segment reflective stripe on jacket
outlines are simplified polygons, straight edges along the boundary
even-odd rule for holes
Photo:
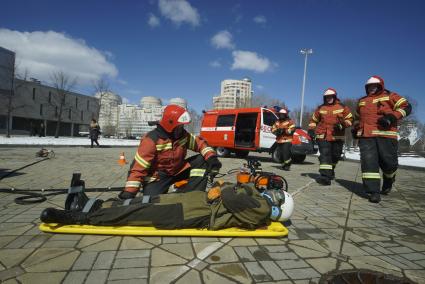
[[[329,105],[322,105],[317,108],[313,114],[310,121],[309,125],[309,129],[315,130],[316,138],[320,140],[332,141],[339,140],[344,140],[345,136],[345,128],[351,126],[353,121],[353,116],[350,109],[346,106],[342,105],[338,99],[335,104]],[[344,129],[340,130],[336,130],[335,127],[337,124],[341,124]]]
[[[276,136],[276,142],[279,143],[292,142],[293,133],[295,132],[295,126],[294,122],[290,119],[287,119],[287,120],[280,121],[282,120],[277,120],[272,127],[272,133],[275,134]],[[277,135],[276,134],[277,129],[282,129],[283,133],[281,135]]]
[[[407,100],[399,95],[385,90],[379,94],[375,95],[369,95],[361,98],[358,102],[357,112],[359,116],[359,121],[357,127],[357,136],[362,137],[383,137],[397,139],[398,136],[397,123],[393,124],[388,129],[384,129],[378,124],[378,120],[385,115],[390,114],[394,115],[398,120],[410,114],[410,106]]]

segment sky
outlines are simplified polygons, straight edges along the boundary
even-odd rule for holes
[[[418,102],[413,114],[421,121],[425,123],[425,105],[422,101],[425,78],[425,0],[354,0],[241,1],[223,0],[212,1],[190,0],[104,1],[26,1],[2,1],[2,15],[0,19],[0,45],[17,53],[18,70],[28,70],[30,76],[49,83],[52,72],[60,70],[79,80],[75,90],[88,95],[93,95],[92,81],[101,78],[109,81],[112,90],[124,98],[125,102],[138,103],[142,96],[159,96],[165,102],[174,97],[186,98],[189,106],[199,111],[212,106],[212,96],[220,94],[220,82],[225,79],[240,79],[247,77],[252,78],[254,94],[262,94],[282,100],[291,109],[300,108],[304,60],[299,49],[310,48],[314,51],[308,58],[305,98],[305,107],[316,107],[322,100],[323,91],[329,87],[335,88],[340,98],[359,98],[364,96],[364,82],[374,74],[384,78],[388,89]]]

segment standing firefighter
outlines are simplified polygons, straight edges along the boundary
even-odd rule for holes
[[[283,108],[278,111],[278,119],[272,127],[272,132],[276,137],[276,141],[280,158],[282,165],[283,170],[290,171],[291,159],[292,137],[295,130],[295,125],[293,121],[288,117],[288,109]]]
[[[317,180],[317,182],[323,185],[330,185],[332,180],[335,176],[335,168],[341,156],[344,143],[345,133],[345,128],[352,125],[353,116],[349,108],[341,104],[337,96],[336,90],[332,88],[325,89],[323,96],[323,104],[317,108],[313,114],[309,124],[309,135],[317,140],[319,148],[320,154],[319,158],[320,164],[319,168],[320,176]]]
[[[190,123],[191,119],[189,113],[182,107],[175,105],[168,105],[165,109],[162,117],[156,129],[152,130],[143,137],[138,148],[133,162],[131,165],[125,188],[118,196],[122,199],[127,199],[134,198],[139,190],[139,188],[143,188],[143,195],[159,195],[167,192],[170,185],[176,182],[189,179],[187,183],[179,189],[179,192],[185,192],[195,190],[205,190],[207,183],[207,173],[217,173],[222,166],[216,155],[215,151],[200,137],[189,133],[184,129],[184,125]],[[188,149],[200,153],[185,160]]]
[[[359,116],[359,120],[355,126],[355,136],[359,138],[359,144],[361,156],[362,179],[365,190],[369,194],[369,201],[375,203],[380,202],[380,178],[379,167],[383,172],[383,177],[382,194],[387,194],[391,191],[392,185],[395,180],[395,176],[398,165],[397,149],[398,145],[397,138],[398,134],[397,129],[397,122],[402,118],[408,116],[411,112],[411,106],[406,99],[397,94],[385,89],[383,79],[377,76],[371,76],[365,84],[366,95],[359,100],[357,110]]]

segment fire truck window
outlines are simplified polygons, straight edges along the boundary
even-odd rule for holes
[[[217,122],[216,126],[218,127],[225,126],[234,126],[235,115],[220,115],[222,116],[218,116]]]
[[[263,111],[263,122],[265,125],[272,126],[275,122],[277,119],[275,115],[271,112],[267,111]]]

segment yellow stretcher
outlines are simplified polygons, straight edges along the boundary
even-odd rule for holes
[[[82,225],[66,225],[41,223],[39,229],[44,232],[55,233],[82,234],[110,235],[139,236],[185,236],[208,237],[282,237],[288,235],[288,229],[279,222],[272,222],[268,227],[251,230],[246,230],[238,228],[230,228],[214,231],[203,229],[175,229],[173,230],[157,229],[153,227],[131,226],[104,226]]]

